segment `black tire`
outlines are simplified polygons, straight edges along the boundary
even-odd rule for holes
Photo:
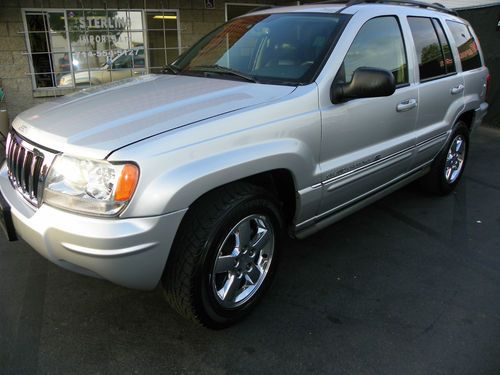
[[[259,187],[244,183],[235,183],[218,189],[209,193],[191,207],[182,222],[172,248],[162,280],[166,298],[170,305],[182,315],[204,326],[215,329],[225,328],[239,320],[255,306],[269,287],[275,273],[279,258],[279,250],[283,229],[283,224],[278,202],[270,193]],[[241,239],[243,231],[236,225],[252,228],[253,219],[257,223],[264,223],[265,233],[273,235],[272,252],[270,244],[258,254],[264,265],[259,270],[267,268],[266,273],[262,272],[263,278],[247,297],[238,302],[232,301],[232,297],[228,296],[226,301],[219,295],[218,284],[229,285],[230,279],[246,284],[236,290],[250,290],[253,286],[244,287],[250,280],[241,268],[236,269],[236,265],[244,265],[246,269],[254,269],[256,262],[254,253],[254,263],[249,264],[248,254],[255,252],[247,250],[247,258],[238,258],[235,268],[227,272],[217,273],[216,262],[221,262],[226,246],[233,249],[233,254],[238,246],[229,244],[234,239],[234,244],[244,241],[237,242],[236,238]],[[256,229],[248,232],[248,244],[253,244],[252,239],[265,238],[256,236],[261,227]],[[244,249],[254,249],[249,245]],[[271,253],[269,257],[264,252]]]
[[[430,172],[421,178],[421,185],[427,192],[438,195],[446,195],[452,192],[458,184],[463,174],[466,164],[469,146],[469,130],[467,126],[462,120],[455,124],[454,130],[444,148],[438,155],[432,164]],[[461,165],[455,169],[449,169],[450,163],[447,159],[452,147],[457,145],[457,141],[462,141],[461,150],[463,153],[463,159],[461,163],[459,157],[450,161],[456,161],[457,165]],[[447,171],[452,173],[447,175]]]

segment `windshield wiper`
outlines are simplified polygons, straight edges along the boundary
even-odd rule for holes
[[[165,66],[164,67],[162,71],[163,74],[167,74],[168,70],[169,71],[174,74],[179,74],[181,70],[180,68],[173,64],[169,64]]]
[[[216,64],[212,65],[202,65],[193,67],[189,70],[194,71],[199,71],[207,73],[225,74],[235,76],[243,79],[247,81],[255,83],[259,83],[259,81],[254,77],[246,74],[237,70],[227,67]]]

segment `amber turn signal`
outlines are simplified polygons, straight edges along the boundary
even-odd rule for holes
[[[126,164],[123,168],[120,176],[118,180],[117,187],[115,193],[115,201],[119,201],[122,202],[130,200],[134,192],[138,182],[139,174],[139,170],[137,166],[133,164]]]

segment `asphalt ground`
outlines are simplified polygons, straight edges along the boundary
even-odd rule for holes
[[[287,241],[275,284],[260,305],[246,320],[227,330],[212,331],[194,326],[175,314],[163,300],[161,291],[142,292],[125,289],[107,282],[77,275],[51,265],[23,242],[9,243],[0,239],[0,374],[30,373],[77,374],[152,373],[175,374],[193,373],[222,374],[500,374],[500,131],[482,127],[474,135],[465,176],[456,192],[442,199],[422,194],[413,184],[305,240]]]

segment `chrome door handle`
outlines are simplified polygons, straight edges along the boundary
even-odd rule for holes
[[[452,88],[451,90],[451,94],[453,95],[461,93],[464,89],[464,85],[463,84],[459,84],[458,86]]]
[[[410,110],[416,107],[417,107],[417,100],[415,99],[407,99],[398,104],[396,109],[398,112],[402,112]]]

